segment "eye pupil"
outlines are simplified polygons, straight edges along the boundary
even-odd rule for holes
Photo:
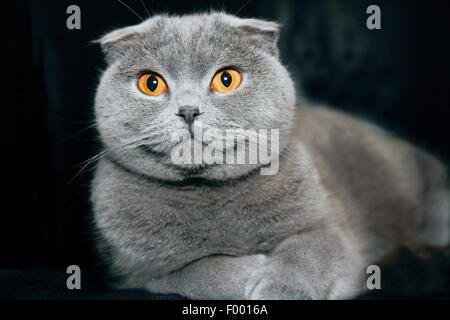
[[[158,80],[156,76],[155,75],[151,75],[147,80],[147,88],[152,92],[153,92],[157,89],[158,85]]]
[[[221,80],[222,84],[226,87],[229,87],[231,85],[232,81],[232,77],[230,73],[226,71],[224,72],[223,72],[221,76]]]

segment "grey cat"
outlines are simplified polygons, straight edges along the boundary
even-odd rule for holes
[[[179,16],[155,16],[138,25],[115,30],[98,40],[105,54],[108,65],[98,86],[95,103],[96,120],[104,150],[100,155],[92,186],[92,200],[100,250],[114,273],[121,277],[120,287],[141,287],[157,293],[175,293],[198,299],[340,299],[353,297],[366,288],[366,266],[379,262],[401,245],[415,250],[428,246],[445,246],[449,244],[450,202],[446,169],[437,159],[375,127],[342,113],[319,106],[297,106],[293,82],[278,57],[277,40],[280,28],[277,23],[254,19],[243,19],[223,13],[213,13]],[[171,140],[171,131],[178,129],[195,128],[201,122],[204,128],[279,128],[280,157],[278,174],[260,175],[261,164],[175,165],[169,157],[177,143]],[[242,78],[237,88],[228,92],[213,91],[212,80],[223,69],[236,70]],[[143,74],[146,80],[144,92],[139,88]]]

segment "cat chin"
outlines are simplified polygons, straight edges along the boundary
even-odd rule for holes
[[[204,164],[181,165],[173,164],[170,160],[162,157],[149,155],[147,151],[145,156],[128,157],[124,158],[112,156],[108,159],[124,170],[134,175],[158,182],[175,182],[173,183],[187,182],[200,179],[204,181],[219,182],[236,179],[255,173],[259,174],[260,165],[248,164],[214,164],[210,165]]]
[[[187,182],[185,183],[202,181],[219,182],[223,182],[231,180],[238,179],[256,172],[259,170],[259,166],[255,165],[241,165],[232,167],[229,165],[207,165],[199,168],[188,168],[180,166],[169,166],[162,170],[154,171],[156,170],[145,171],[147,172],[141,171],[140,175],[144,175],[149,178],[166,182]]]

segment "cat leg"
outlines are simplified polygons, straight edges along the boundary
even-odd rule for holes
[[[425,203],[425,212],[419,234],[423,242],[427,245],[435,247],[447,247],[450,243],[450,193],[443,188],[432,192],[427,196]]]
[[[359,251],[352,243],[342,236],[342,231],[323,229],[293,235],[286,239],[266,258],[264,267],[255,270],[246,286],[245,298],[250,299],[339,299],[351,298],[363,290],[364,284],[365,264],[357,252]]]
[[[290,236],[282,242],[268,255],[259,254],[239,257],[223,256],[209,256],[193,262],[181,269],[159,278],[152,279],[146,286],[149,291],[161,293],[176,293],[194,299],[336,299],[351,298],[362,290],[364,283],[365,266],[360,257],[357,248],[346,239],[339,232],[321,229]]]
[[[263,266],[267,257],[261,253],[256,255],[240,256],[239,257],[220,255],[208,256],[195,261],[176,271],[170,273],[162,277],[153,279],[146,284],[146,288],[151,292],[167,294],[170,293],[176,293],[192,299],[244,299],[245,287],[250,277],[255,271]]]
[[[450,193],[447,168],[435,158],[419,150],[415,150],[416,161],[422,175],[422,192],[420,195],[422,198],[423,214],[421,217],[417,232],[421,240],[425,245],[435,247],[445,247],[450,245]]]

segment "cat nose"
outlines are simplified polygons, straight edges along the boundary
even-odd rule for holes
[[[178,116],[184,118],[185,122],[188,123],[188,124],[193,122],[195,117],[199,116],[201,114],[198,107],[188,106],[183,106],[178,109],[177,117]]]
[[[188,124],[189,128],[189,130],[192,135],[192,124],[194,121],[195,117],[196,117],[202,114],[200,112],[198,107],[188,106],[183,106],[178,109],[178,113],[174,114],[185,119],[183,120]]]

